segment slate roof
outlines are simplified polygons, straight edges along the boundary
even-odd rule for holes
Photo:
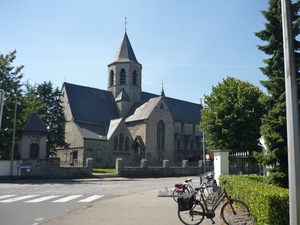
[[[109,124],[110,120],[114,119],[119,118],[118,110],[117,110],[114,98],[111,92],[109,91],[88,87],[67,83],[62,84],[65,86],[66,92],[71,110],[73,116],[75,121],[85,121],[103,124]]]
[[[172,98],[164,96],[165,101],[170,112],[172,116],[175,121],[183,121],[183,122],[199,124],[200,122],[201,115],[202,105],[185,101]],[[144,92],[143,91],[141,97],[143,102],[147,101],[148,99],[157,97],[158,95],[153,94]]]
[[[75,122],[75,124],[76,126],[83,138],[89,138],[93,139],[106,140],[107,132],[108,126],[107,124],[105,128],[105,125],[99,125],[84,123],[79,122]]]
[[[136,58],[133,50],[126,32],[125,33],[122,40],[120,45],[114,58],[111,64],[113,63],[120,62],[130,62],[139,63]]]
[[[150,114],[156,106],[160,100],[161,99],[160,95],[159,97],[152,98],[147,101],[143,104],[141,104],[142,102],[134,104],[132,108],[129,113],[130,116],[127,117],[125,121],[126,122],[136,121],[141,120],[147,119],[150,115]]]
[[[24,131],[41,132],[47,133],[49,132],[48,130],[40,118],[35,110],[31,113],[31,115],[30,116],[23,127],[20,131]]]

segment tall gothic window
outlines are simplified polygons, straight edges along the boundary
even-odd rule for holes
[[[132,75],[132,83],[133,85],[137,85],[137,74],[135,70],[134,71]]]
[[[114,151],[117,151],[118,145],[118,136],[115,136],[114,139]]]
[[[126,74],[125,69],[122,68],[120,74],[120,84],[122,85],[126,83]]]
[[[191,150],[195,149],[194,148],[194,140],[191,140]]]
[[[113,86],[114,84],[114,73],[112,69],[110,72],[110,86]]]
[[[128,152],[129,150],[129,139],[127,136],[125,139],[125,151]]]
[[[124,141],[124,135],[122,132],[119,136],[119,151],[123,151]]]
[[[181,140],[179,139],[177,139],[177,149],[181,149]]]
[[[161,119],[158,123],[157,128],[157,149],[164,149],[165,139],[165,125],[163,121]]]

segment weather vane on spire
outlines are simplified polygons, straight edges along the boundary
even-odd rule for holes
[[[127,17],[125,17],[125,24],[124,22],[125,28],[125,33],[127,30],[126,26],[128,22],[127,21]]]

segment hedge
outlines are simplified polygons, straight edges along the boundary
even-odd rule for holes
[[[272,185],[265,182],[265,178],[263,176],[243,175],[220,175],[219,180],[220,185],[223,179],[226,179],[228,183],[225,187],[228,193],[232,198],[241,200],[245,202],[249,207],[251,214],[255,218],[257,225],[289,225],[289,190]]]

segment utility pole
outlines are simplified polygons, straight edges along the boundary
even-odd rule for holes
[[[16,81],[15,84],[16,85],[15,92],[15,108],[14,119],[13,134],[12,143],[11,154],[10,171],[10,175],[12,178],[13,174],[13,165],[14,153],[15,137],[16,123],[17,111],[18,91],[18,87],[19,81]]]
[[[299,152],[300,148],[299,143],[299,112],[298,108],[299,104],[298,100],[297,75],[296,64],[295,60],[294,43],[293,45],[294,37],[292,32],[291,7],[291,0],[281,0],[282,18],[283,39],[284,51],[285,84],[286,104],[287,133],[288,149],[288,159],[289,181],[289,217],[290,225],[300,225],[300,162],[300,156]]]

